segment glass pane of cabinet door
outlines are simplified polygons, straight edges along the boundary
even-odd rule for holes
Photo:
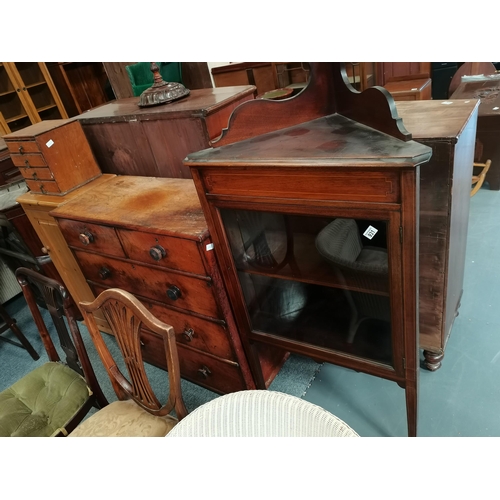
[[[388,243],[387,237],[389,223],[385,220],[371,220],[336,217],[307,216],[243,210],[221,209],[221,216],[234,261],[252,333],[257,336],[262,333],[392,366],[393,358]]]

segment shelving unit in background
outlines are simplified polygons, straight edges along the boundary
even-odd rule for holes
[[[0,62],[0,134],[4,135],[24,128],[32,124],[45,120],[68,118],[67,113],[45,64],[40,62]]]

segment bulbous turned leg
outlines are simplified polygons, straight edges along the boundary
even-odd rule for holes
[[[424,364],[427,369],[431,371],[435,371],[441,367],[441,362],[444,357],[444,352],[439,353],[433,352],[426,350],[422,351],[425,359]]]

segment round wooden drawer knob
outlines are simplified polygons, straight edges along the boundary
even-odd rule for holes
[[[80,242],[84,245],[88,245],[94,241],[94,237],[92,233],[91,232],[86,230],[79,234],[79,238]]]
[[[111,271],[107,268],[103,267],[99,270],[99,274],[100,278],[104,280],[109,278],[111,275]]]
[[[166,257],[166,250],[160,245],[156,245],[152,247],[151,247],[149,251],[150,256],[156,261],[160,261],[162,259]]]
[[[176,286],[175,285],[171,285],[167,290],[166,295],[167,293],[168,298],[174,301],[181,297],[181,293],[180,289]]]

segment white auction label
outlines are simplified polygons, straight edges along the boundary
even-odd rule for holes
[[[375,235],[378,231],[377,229],[370,225],[365,231],[362,235],[371,240]]]
[[[206,251],[208,251],[213,250],[214,246],[214,244],[212,243],[208,244],[206,246]]]
[[[49,149],[54,143],[54,142],[51,138],[46,144],[46,145]]]

